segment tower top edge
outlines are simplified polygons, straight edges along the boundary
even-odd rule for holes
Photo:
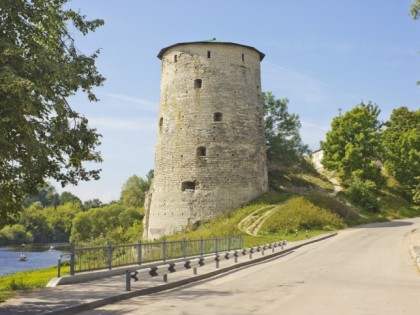
[[[161,49],[157,57],[161,60],[166,51],[172,48],[177,46],[190,45],[198,44],[213,45],[218,44],[227,45],[231,45],[243,47],[251,49],[255,51],[259,54],[261,62],[265,56],[266,55],[257,49],[251,46],[236,43],[230,42],[224,42],[213,39],[214,40],[205,41],[187,42],[177,43],[166,47]]]

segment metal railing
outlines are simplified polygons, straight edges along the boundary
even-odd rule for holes
[[[111,270],[113,268],[137,264],[141,265],[145,263],[158,262],[196,256],[202,256],[205,254],[241,249],[243,245],[241,236],[232,237],[192,240],[168,241],[145,243],[140,242],[133,244],[115,245],[110,242],[106,246],[84,247],[77,247],[72,243],[70,249],[70,275],[80,272],[91,271],[103,269]],[[58,263],[58,277],[60,277],[60,272],[61,256]]]

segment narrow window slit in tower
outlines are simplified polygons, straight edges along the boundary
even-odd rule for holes
[[[161,117],[159,121],[159,127],[162,128],[163,124],[163,117]]]
[[[222,113],[218,112],[214,113],[213,121],[214,119],[214,121],[218,121],[218,122],[222,121],[222,115],[223,117]]]
[[[182,182],[182,186],[181,187],[182,191],[189,190],[195,190],[196,185],[195,182],[189,181],[184,181],[186,182]]]
[[[195,79],[194,82],[194,88],[195,88],[197,89],[202,87],[202,80],[200,79]]]
[[[174,62],[177,62],[177,55],[174,55]]]
[[[242,62],[244,62],[244,54],[242,52]]]
[[[211,58],[211,52],[209,51],[207,51],[207,58]]]
[[[206,156],[206,147],[201,146],[197,148],[197,156],[201,157]]]

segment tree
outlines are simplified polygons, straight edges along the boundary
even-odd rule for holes
[[[83,205],[83,209],[86,211],[92,208],[99,208],[103,206],[102,202],[99,199],[95,198],[96,199],[92,199],[85,201]]]
[[[275,99],[275,96],[270,92],[263,92],[264,117],[265,123],[265,136],[268,146],[267,157],[270,162],[275,162],[284,165],[288,165],[300,159],[301,156],[308,152],[308,147],[302,143],[299,131],[301,124],[299,120],[299,116],[295,114],[290,114],[287,107],[288,99]]]
[[[145,180],[137,175],[133,175],[126,181],[122,188],[121,195],[121,200],[122,204],[126,207],[134,207],[138,208],[143,206],[145,198],[145,193],[149,190],[150,186],[150,180]],[[149,172],[149,178],[154,176]]]
[[[78,203],[81,205],[82,203],[80,199],[76,196],[74,195],[70,192],[64,191],[60,196],[59,201],[60,199],[60,205],[63,205],[67,203]]]
[[[56,191],[55,187],[49,183],[45,183],[42,187],[38,188],[36,194],[32,195],[31,195],[25,199],[24,203],[24,207],[29,207],[32,203],[37,202],[39,201],[43,207],[51,206],[56,207],[60,203],[59,199],[60,197],[58,193]]]
[[[72,35],[73,31],[79,31],[84,35],[102,25],[103,21],[98,19],[89,21],[81,14],[70,9],[63,9],[68,0],[2,0],[0,4],[0,195],[0,219],[10,221],[21,208],[25,196],[36,193],[38,187],[42,186],[47,178],[52,178],[60,182],[63,187],[69,183],[74,184],[81,180],[98,179],[100,170],[87,170],[82,162],[101,162],[100,154],[95,149],[100,143],[100,136],[95,129],[89,127],[87,118],[72,109],[66,99],[80,91],[86,93],[89,101],[97,101],[92,89],[103,84],[104,78],[98,73],[95,63],[99,50],[87,56],[77,49]],[[72,22],[75,30],[69,30],[67,25]]]
[[[72,202],[68,202],[57,207],[56,208],[50,207],[43,210],[47,219],[48,224],[53,232],[53,237],[50,241],[68,242],[70,237],[72,225],[72,220],[78,213],[82,211],[82,207],[80,201],[81,200]]]
[[[324,152],[322,163],[326,169],[337,171],[339,175],[345,184],[349,184],[354,176],[358,177],[363,180],[371,180],[375,183],[380,183],[380,167],[378,164],[382,159],[381,130],[381,124],[378,119],[380,111],[379,107],[371,103],[365,104],[362,102],[343,115],[338,116],[334,118],[331,124],[331,130],[327,133],[325,142],[321,142],[321,148]]]
[[[420,171],[420,110],[412,111],[405,107],[393,110],[390,118],[386,123],[382,136],[385,149],[385,166],[390,174],[394,176],[401,186],[401,190],[404,195],[411,199],[414,193],[413,189],[419,185]]]
[[[138,210],[131,209],[127,209],[120,204],[113,204],[98,208],[94,208],[88,211],[77,213],[72,222],[71,236],[70,240],[73,242],[87,242],[93,240],[95,243],[99,243],[108,240],[115,242],[124,242],[128,241],[129,235],[133,233],[129,228],[141,221],[141,216]]]
[[[22,216],[21,223],[26,229],[26,230],[31,232],[33,236],[35,242],[49,242],[53,240],[53,236],[54,232],[50,225],[48,224],[48,220],[46,214],[43,210],[43,208],[40,202],[35,202],[30,206],[23,211]]]
[[[420,0],[413,0],[410,7],[410,14],[412,17],[412,18],[416,20],[420,18]]]
[[[4,245],[7,244],[19,244],[23,243],[32,242],[33,241],[33,237],[31,233],[26,231],[25,227],[20,224],[16,224],[9,226],[5,226],[4,228],[0,230],[0,244]]]

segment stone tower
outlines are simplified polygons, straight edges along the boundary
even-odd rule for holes
[[[162,49],[158,55],[162,62],[161,87],[154,179],[145,204],[144,239],[153,239],[179,231],[188,226],[196,225],[221,213],[238,207],[267,191],[268,186],[262,100],[261,95],[260,61],[264,58],[264,54],[252,47],[234,43],[211,41],[180,43]]]

